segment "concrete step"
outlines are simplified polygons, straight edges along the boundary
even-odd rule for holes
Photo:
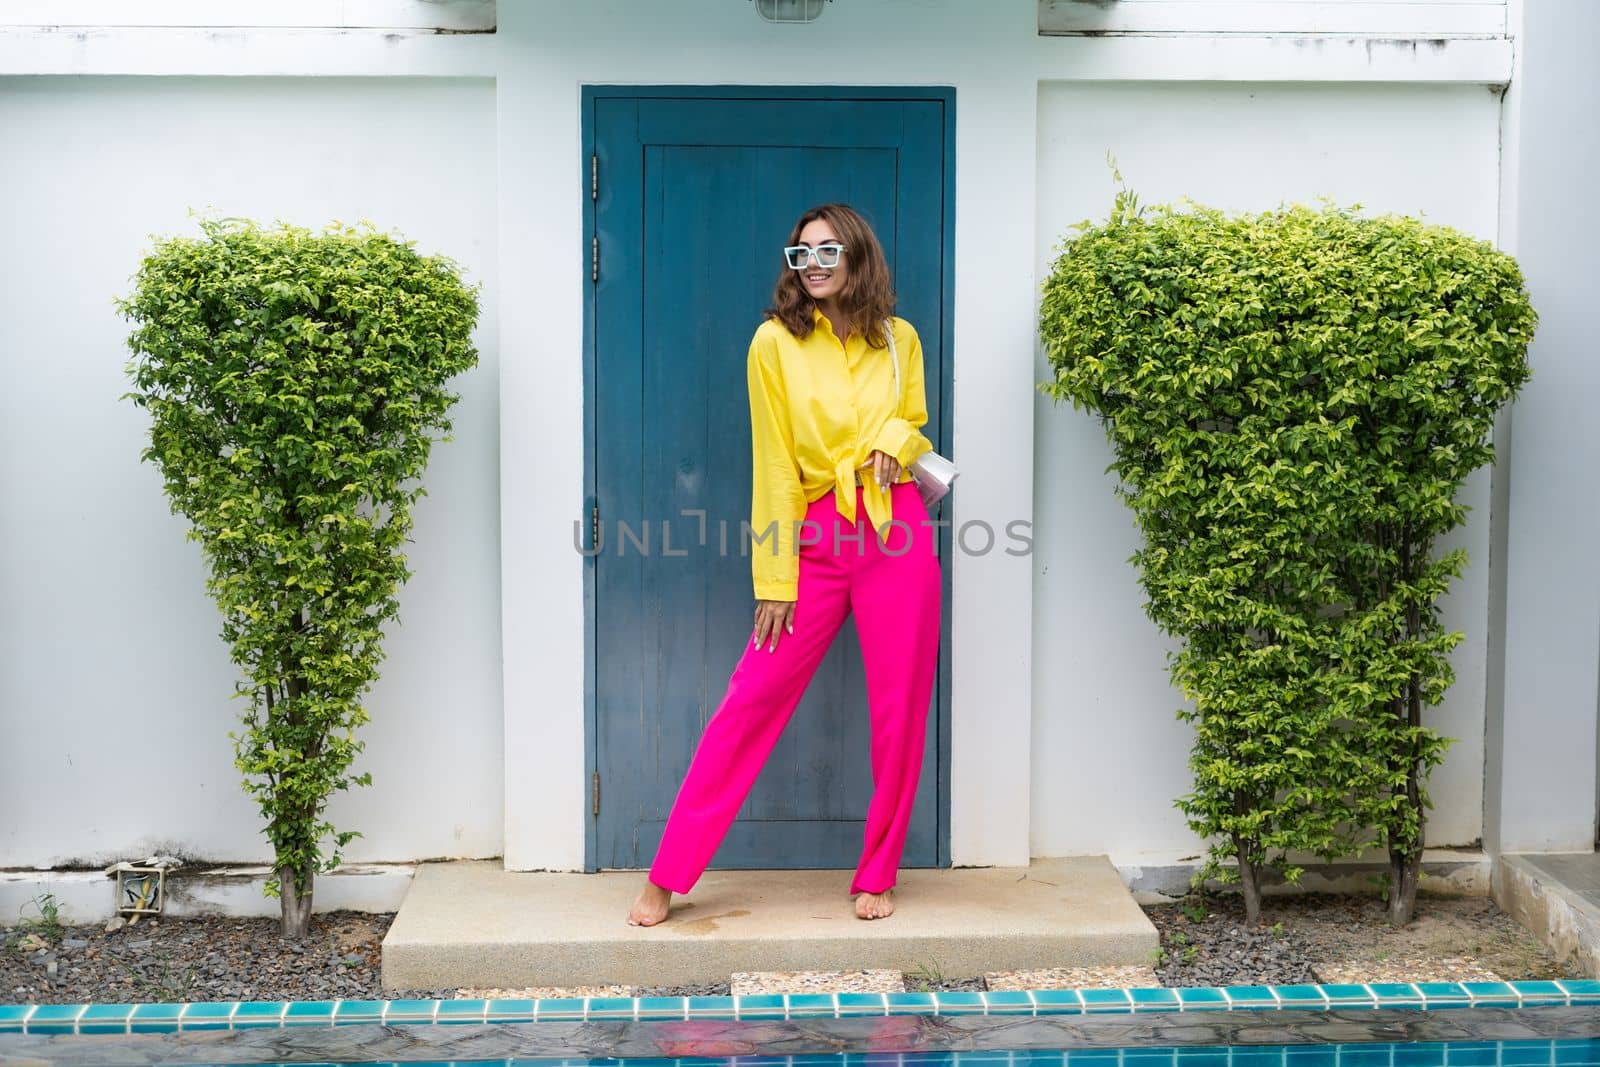
[[[1558,957],[1574,956],[1591,977],[1600,978],[1600,853],[1540,854],[1502,854],[1495,863],[1493,875],[1493,895],[1496,902],[1526,928],[1539,935]]]
[[[894,915],[885,920],[858,921],[846,890],[849,871],[709,871],[687,898],[675,897],[670,920],[654,928],[630,927],[624,918],[644,878],[641,872],[565,874],[507,872],[496,861],[422,864],[383,943],[382,981],[386,989],[599,985],[683,985],[727,981],[734,971],[933,969],[951,978],[1030,968],[1148,963],[1159,936],[1105,856],[1034,861],[1028,868],[902,870]]]

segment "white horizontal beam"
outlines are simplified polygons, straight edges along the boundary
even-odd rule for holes
[[[22,27],[0,29],[0,75],[310,76],[494,77],[497,39],[494,34],[440,34],[429,31],[326,29],[266,29],[130,28],[70,29]]]
[[[1119,80],[1172,81],[1403,82],[1468,83],[1505,86],[1512,74],[1512,43],[1504,39],[1399,40],[1382,38],[1263,36],[1185,36],[1039,37],[1036,68],[1040,81],[1096,81]]]
[[[1038,11],[1038,31],[1043,34],[1113,33],[1294,34],[1329,34],[1392,37],[1485,37],[1506,35],[1506,10],[1503,0],[1442,0],[1435,2],[1392,0],[1119,0],[1112,4],[1091,0],[1041,0]]]
[[[496,26],[496,0],[225,0],[137,0],[8,0],[0,6],[0,25],[79,27],[241,27],[431,29],[467,32],[493,31]]]

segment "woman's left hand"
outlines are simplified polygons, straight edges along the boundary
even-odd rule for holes
[[[880,450],[873,450],[870,459],[873,475],[881,489],[887,489],[889,485],[898,479],[901,470],[900,465],[896,458]]]

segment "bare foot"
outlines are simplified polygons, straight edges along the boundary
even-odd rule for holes
[[[881,893],[862,892],[856,897],[855,906],[857,917],[863,919],[886,918],[894,912],[894,905],[891,895],[892,887]]]
[[[634,903],[627,920],[630,925],[641,926],[654,926],[667,918],[670,907],[671,892],[647,880]]]

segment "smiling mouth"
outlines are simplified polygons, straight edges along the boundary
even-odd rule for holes
[[[815,284],[819,284],[830,279],[832,274],[808,274],[806,277],[808,282]]]

